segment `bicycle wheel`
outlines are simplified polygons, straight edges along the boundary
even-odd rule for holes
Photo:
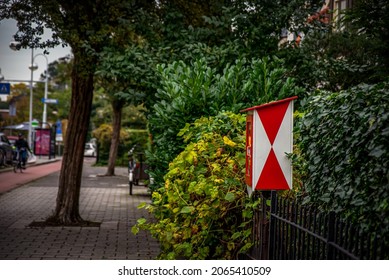
[[[129,175],[128,173],[129,181],[129,195],[132,195],[133,183],[134,179],[133,181],[133,171],[129,169]]]
[[[132,195],[133,183],[134,182],[129,182],[129,194]]]
[[[21,163],[22,162],[14,162],[13,167],[14,172],[17,173],[17,172],[19,168],[19,172],[22,173],[23,173],[23,169]]]

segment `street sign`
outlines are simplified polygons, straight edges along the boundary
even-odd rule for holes
[[[10,84],[11,83],[0,83],[0,94],[10,94],[10,88],[11,90]]]
[[[58,104],[58,100],[56,99],[48,99],[42,98],[42,102],[48,104]]]
[[[246,184],[250,186],[252,191],[257,190],[283,190],[292,188],[292,167],[287,155],[292,152],[293,136],[292,132],[293,124],[293,100],[298,97],[292,97],[286,99],[257,106],[243,110],[244,112],[248,112],[246,128]]]
[[[56,125],[56,140],[57,142],[61,142],[63,141],[62,128],[62,122],[59,120],[57,120]]]

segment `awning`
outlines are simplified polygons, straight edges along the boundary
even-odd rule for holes
[[[8,126],[2,127],[2,129],[19,130],[29,130],[29,122],[25,122],[23,123],[14,125],[10,125]]]

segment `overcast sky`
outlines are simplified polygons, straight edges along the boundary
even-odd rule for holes
[[[9,42],[14,41],[13,36],[17,30],[16,21],[10,19],[6,20],[0,21],[0,64],[1,72],[5,79],[6,80],[22,80],[29,81],[31,78],[31,73],[28,67],[31,63],[31,49],[22,49],[19,51],[14,51],[9,48]],[[64,48],[61,46],[47,50],[51,53],[47,56],[49,64],[59,58],[70,54],[72,50],[68,47]],[[38,70],[34,71],[34,80],[38,80],[41,74],[46,68],[46,59],[42,56],[37,56],[34,61],[38,66]],[[43,53],[44,50],[40,49],[35,49],[33,54]]]

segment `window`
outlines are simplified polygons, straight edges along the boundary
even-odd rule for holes
[[[342,22],[344,10],[348,9],[352,7],[352,0],[330,0],[329,3],[330,10],[332,11],[331,17],[331,21],[333,24],[335,30],[343,30],[345,27],[344,23]]]

